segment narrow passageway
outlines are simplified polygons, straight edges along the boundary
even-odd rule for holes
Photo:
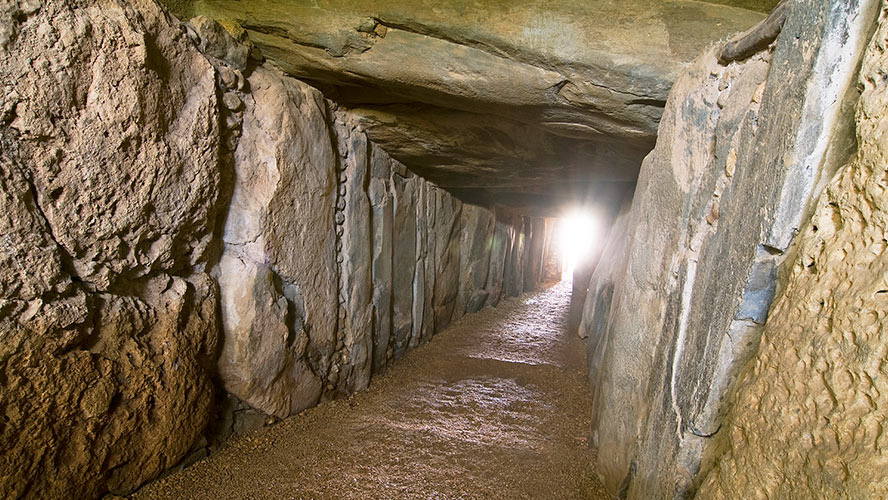
[[[257,433],[229,441],[220,451],[187,469],[146,486],[133,497],[140,499],[255,499],[266,498],[365,499],[429,499],[474,498],[533,499],[608,498],[591,469],[595,461],[588,440],[590,411],[583,365],[584,355],[581,341],[564,330],[571,287],[566,281],[541,291],[516,298],[464,318],[409,355],[365,391],[349,399],[329,402]]]
[[[9,0],[0,11],[0,251],[0,499],[577,499],[888,499],[888,56],[888,0],[637,0],[576,2],[475,0],[450,2],[270,0]]]

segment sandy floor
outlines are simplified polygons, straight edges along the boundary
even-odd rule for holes
[[[229,441],[222,449],[187,469],[145,486],[132,498],[145,499],[608,499],[592,469],[594,454],[588,443],[590,407],[583,365],[582,341],[563,332],[570,292],[567,282],[544,291],[504,302],[500,307],[463,318],[424,346],[413,351],[385,375],[374,380],[371,388],[349,399],[327,403],[258,432]]]

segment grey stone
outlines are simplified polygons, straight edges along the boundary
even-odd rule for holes
[[[487,274],[488,280],[486,287],[488,291],[488,296],[486,304],[494,307],[498,305],[503,296],[503,286],[504,272],[506,263],[507,247],[510,241],[510,231],[508,226],[502,222],[496,216],[490,242],[490,256],[489,261],[490,267]]]
[[[722,406],[729,382],[755,346],[773,296],[777,267],[798,223],[810,215],[810,204],[839,162],[846,160],[852,135],[845,111],[857,96],[851,83],[875,12],[874,2],[853,3],[808,0],[793,4],[774,49],[724,67],[719,65],[711,49],[674,86],[661,124],[657,146],[643,164],[627,226],[627,256],[612,254],[593,276],[586,307],[592,317],[584,322],[597,384],[595,428],[599,445],[599,468],[609,492],[631,498],[684,498],[693,494],[696,475],[711,437],[719,431]],[[610,285],[613,289],[613,299],[606,305]]]
[[[336,114],[335,130],[339,143],[342,174],[346,180],[345,185],[343,234],[339,237],[343,244],[341,252],[343,261],[340,267],[340,295],[344,298],[345,318],[339,329],[343,334],[348,356],[347,368],[340,375],[339,390],[346,395],[368,387],[371,375],[373,347],[372,343],[373,323],[371,304],[373,298],[371,204],[366,188],[371,178],[370,172],[371,156],[369,143],[363,132],[355,127],[345,114]]]
[[[379,147],[371,147],[371,177],[368,188],[371,206],[372,245],[373,317],[373,373],[381,373],[386,367],[386,353],[392,336],[393,234],[394,203],[391,188],[391,160]]]
[[[436,189],[433,194],[434,198],[435,210],[434,226],[430,228],[435,246],[435,252],[433,256],[435,264],[435,285],[433,291],[434,331],[441,331],[454,320],[459,318],[463,313],[456,308],[460,273],[459,269],[460,255],[460,218],[462,203],[442,190]]]
[[[463,204],[461,224],[463,228],[460,244],[460,255],[461,261],[459,267],[461,271],[458,303],[465,313],[471,313],[476,312],[484,306],[490,293],[486,288],[490,271],[491,247],[491,241],[495,223],[495,219],[492,213],[483,208],[468,204]]]
[[[420,241],[419,245],[422,261],[417,263],[417,274],[421,273],[424,278],[422,300],[421,305],[418,300],[414,300],[414,336],[418,335],[422,343],[428,341],[435,332],[433,299],[437,278],[435,264],[436,244],[434,233],[431,229],[437,216],[435,197],[436,187],[430,183],[424,181],[421,185],[417,198],[417,205],[422,215],[417,222],[417,236]],[[420,305],[422,312],[421,322],[417,322]],[[418,299],[418,289],[415,293]]]
[[[333,210],[336,179],[336,154],[331,143],[325,102],[318,91],[265,67],[259,67],[249,77],[251,91],[244,116],[243,133],[234,157],[234,187],[224,230],[224,247],[219,265],[214,270],[220,285],[222,318],[225,335],[218,371],[225,389],[257,409],[282,418],[316,404],[331,364],[336,338],[338,298]]]
[[[413,323],[413,306],[414,278],[416,257],[417,217],[415,200],[414,196],[416,183],[415,179],[407,179],[396,173],[392,173],[392,182],[394,201],[393,248],[392,266],[393,282],[392,287],[393,331],[394,339],[393,346],[395,359],[399,358],[405,354],[412,335]]]

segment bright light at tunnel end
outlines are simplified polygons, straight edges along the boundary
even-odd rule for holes
[[[599,233],[599,220],[591,211],[582,209],[575,209],[566,213],[559,219],[558,234],[559,250],[562,257],[562,279],[571,279],[577,266],[582,265],[587,259],[591,257],[598,243]]]

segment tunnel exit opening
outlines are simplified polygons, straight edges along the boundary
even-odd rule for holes
[[[558,219],[557,234],[558,251],[562,258],[561,268],[562,272],[562,280],[572,280],[575,270],[585,268],[599,244],[601,225],[600,219],[592,210],[584,208],[573,208]]]

